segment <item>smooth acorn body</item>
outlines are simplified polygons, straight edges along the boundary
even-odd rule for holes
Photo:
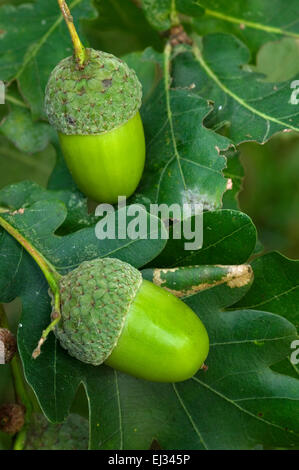
[[[192,377],[204,363],[209,351],[209,341],[207,332],[203,324],[194,312],[182,301],[172,294],[148,281],[144,280],[127,315],[123,330],[113,351],[104,363],[116,369],[142,379],[161,382],[174,382],[183,381]]]
[[[167,291],[143,279],[140,272],[129,264],[113,258],[98,259],[83,262],[79,267],[62,277],[60,282],[61,312],[62,318],[56,327],[55,333],[63,347],[73,356],[82,361],[96,366],[104,363],[118,370],[146,380],[164,382],[174,382],[186,380],[193,376],[203,364],[208,354],[209,346],[209,339],[205,328],[198,316],[182,301]]]
[[[69,169],[80,190],[95,201],[110,203],[116,203],[119,196],[131,196],[137,188],[143,172],[145,157],[145,143],[143,127],[139,111],[135,116],[119,127],[108,132],[97,135],[68,135],[59,133],[59,139],[64,156]]]
[[[142,88],[135,72],[122,60],[110,54],[92,49],[86,49],[86,60],[80,69],[74,57],[68,57],[62,60],[51,73],[46,89],[45,98],[45,110],[50,123],[57,129],[63,153],[69,169],[76,183],[84,194],[99,202],[116,203],[119,195],[129,197],[135,190],[142,176],[145,158],[145,137],[139,111],[142,99]]]

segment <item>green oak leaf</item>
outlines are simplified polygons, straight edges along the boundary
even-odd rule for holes
[[[180,239],[173,239],[173,227],[170,226],[169,239],[165,248],[155,260],[149,266],[164,267],[168,267],[211,264],[241,264],[247,261],[251,255],[256,245],[256,230],[250,218],[244,213],[234,210],[225,209],[221,210],[204,212],[202,221],[203,233],[203,244],[201,249],[195,250],[185,250],[185,244],[187,240],[183,237]]]
[[[255,273],[255,279],[251,289],[243,299],[238,302],[237,306],[249,309],[262,309],[263,311],[272,312],[283,316],[295,325],[299,331],[299,316],[298,312],[299,296],[299,261],[290,260],[277,252],[273,252],[258,258],[251,263]]]
[[[277,40],[284,36],[296,38],[299,39],[298,4],[296,0],[289,0],[287,8],[284,0],[248,0],[227,2],[226,0],[197,0],[197,4],[205,10],[205,15],[194,20],[193,27],[200,35],[210,32],[227,32],[237,36],[250,47],[251,50],[256,51],[264,42]]]
[[[255,274],[254,282],[249,292],[235,306],[239,308],[254,309],[260,309],[278,314],[284,317],[291,322],[299,329],[299,316],[298,312],[299,296],[299,262],[290,260],[276,252],[272,252],[265,255],[254,260],[252,264]],[[289,357],[279,363],[274,365],[273,370],[285,375],[297,378],[299,377],[299,366],[291,361],[291,355],[293,351],[295,355],[296,343],[293,348],[289,352]]]
[[[50,125],[44,122],[33,122],[30,111],[24,107],[10,103],[10,112],[1,123],[0,133],[9,139],[21,151],[25,153],[34,153],[39,152],[45,149],[51,140],[55,137],[55,132]]]
[[[29,103],[35,118],[43,115],[43,102],[44,92],[48,78],[52,70],[61,59],[72,54],[72,42],[56,1],[45,2],[44,0],[38,0],[34,3],[24,3],[19,6],[3,5],[0,9],[0,28],[1,32],[0,49],[1,58],[0,71],[0,79],[9,82],[13,80],[18,80],[21,92],[25,99]],[[96,12],[91,4],[90,0],[74,0],[68,3],[77,25],[79,19],[89,19],[96,17]]]
[[[145,131],[147,147],[147,155],[144,173],[135,198],[139,200],[141,198],[156,204],[171,204],[176,203],[182,206],[185,203],[202,204],[204,209],[213,209],[221,207],[222,196],[226,189],[227,181],[224,177],[222,172],[226,164],[226,158],[219,153],[230,146],[230,140],[204,127],[203,121],[212,110],[211,106],[206,101],[189,90],[178,87],[172,87],[169,71],[171,67],[171,59],[169,51],[165,50],[163,54],[158,54],[149,49],[141,56],[128,56],[130,64],[136,71],[141,81],[145,78],[142,73],[143,63],[152,63],[164,67],[164,76],[160,73],[160,80],[152,79],[152,87],[146,82],[147,96],[141,111]]]
[[[166,90],[160,85],[151,100],[143,109],[142,115],[148,144],[147,149],[147,157],[144,175],[138,190],[154,203],[202,204],[205,211],[221,207],[221,199],[226,187],[226,180],[221,172],[225,166],[225,158],[219,154],[220,150],[225,150],[229,145],[229,140],[205,128],[202,124],[203,120],[211,110],[205,100],[184,90]]]
[[[193,48],[188,46],[180,47],[173,63],[173,69],[174,87],[192,87],[192,92],[201,97],[213,101],[214,105],[213,110],[204,123],[209,127],[226,128],[228,135],[235,144],[250,140],[255,140],[264,144],[274,133],[284,130],[299,130],[299,107],[291,103],[292,90],[289,81],[276,83],[265,83],[264,76],[243,68],[250,61],[250,53],[247,47],[232,35],[218,33],[205,36],[201,39],[196,38]]]
[[[161,30],[165,30],[169,29],[176,20],[179,13],[181,13],[185,15],[197,17],[203,15],[203,10],[200,6],[197,0],[142,0],[142,5],[146,15],[149,21],[156,29]]]
[[[156,224],[151,224],[150,218],[157,218],[146,212],[148,238],[138,237],[132,240],[125,234],[124,238],[108,239],[103,240],[96,238],[95,225],[59,237],[56,232],[66,219],[67,211],[65,204],[59,200],[47,198],[39,200],[27,207],[11,212],[3,212],[2,217],[19,230],[52,264],[59,272],[63,273],[75,268],[83,261],[106,256],[115,256],[128,262],[137,267],[142,266],[158,255],[165,245],[165,239],[156,237]],[[125,216],[130,205],[115,212],[116,228],[116,235],[118,231],[118,220],[121,220],[121,215]],[[158,229],[162,222],[158,221],[157,230],[162,232],[165,238],[165,229]],[[135,217],[127,215],[127,224]]]
[[[8,209],[12,211],[29,207],[34,203],[40,201],[45,201],[58,200],[64,203],[67,209],[67,216],[59,230],[59,235],[64,234],[69,232],[73,232],[82,228],[95,225],[97,218],[88,212],[87,198],[77,191],[71,191],[70,189],[58,190],[47,190],[35,183],[28,181],[24,181],[17,184],[13,184],[2,189],[0,193],[0,206]]]

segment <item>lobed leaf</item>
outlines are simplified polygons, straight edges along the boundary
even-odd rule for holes
[[[227,127],[228,135],[235,144],[250,140],[255,140],[264,144],[273,134],[279,131],[299,130],[299,108],[291,102],[292,89],[289,81],[276,83],[266,83],[263,76],[244,68],[250,59],[250,54],[248,48],[233,36],[218,33],[206,36],[191,49],[186,47],[182,48],[174,61],[173,68],[174,86],[187,88],[192,85],[194,93],[201,97],[214,101],[214,109],[206,121],[207,127]]]

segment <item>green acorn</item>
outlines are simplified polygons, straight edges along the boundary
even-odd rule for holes
[[[143,127],[139,112],[142,99],[142,87],[135,73],[125,62],[110,54],[92,49],[84,49],[75,31],[71,15],[66,13],[67,6],[64,1],[59,1],[74,43],[75,55],[62,60],[52,71],[46,88],[45,99],[45,110],[50,123],[57,129],[62,150],[69,169],[80,190],[89,197],[99,202],[116,203],[119,195],[129,197],[135,190],[141,178],[145,160],[145,141]]]
[[[203,364],[208,354],[209,340],[205,327],[195,313],[183,302],[172,294],[148,281],[143,279],[139,271],[127,263],[113,258],[102,258],[84,262],[76,269],[63,276],[59,281],[61,318],[54,331],[62,346],[73,356],[79,360],[95,366],[104,363],[116,369],[136,377],[153,381],[168,382],[183,381],[193,376]],[[53,312],[55,313],[54,297],[53,299]]]
[[[31,418],[30,424],[27,431],[27,437],[24,450],[88,450],[88,443],[89,427],[88,420],[76,414],[70,414],[66,420],[66,421],[60,424],[52,424],[41,414],[36,413]]]

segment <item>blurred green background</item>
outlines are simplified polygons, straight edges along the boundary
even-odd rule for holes
[[[241,161],[245,170],[245,177],[242,191],[239,198],[241,209],[251,216],[257,227],[260,239],[266,250],[278,250],[290,258],[298,259],[299,253],[299,136],[291,133],[277,135],[264,145],[260,145],[253,143],[246,143],[241,145]]]

